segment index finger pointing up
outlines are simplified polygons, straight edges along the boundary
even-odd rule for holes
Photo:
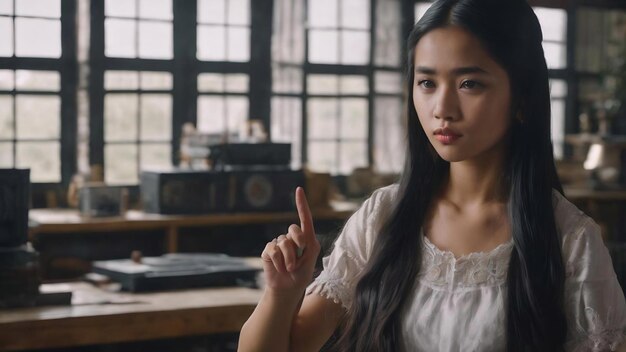
[[[310,240],[310,236],[315,236],[315,233],[312,216],[309,207],[304,191],[301,187],[297,187],[295,196],[296,200],[296,205],[299,217],[301,224],[301,228],[304,233],[307,240]]]

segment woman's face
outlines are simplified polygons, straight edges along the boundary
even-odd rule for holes
[[[456,26],[449,26],[430,31],[420,39],[415,49],[413,93],[414,106],[422,126],[431,143],[439,155],[445,160],[451,162],[461,161],[484,157],[503,150],[508,129],[511,123],[509,78],[505,70],[491,58],[478,39],[468,32]]]

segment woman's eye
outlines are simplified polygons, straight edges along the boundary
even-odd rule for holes
[[[420,80],[418,83],[418,85],[424,88],[429,89],[434,88],[435,86],[433,82],[429,80]]]
[[[472,89],[480,87],[481,84],[478,82],[470,80],[466,80],[461,83],[461,88],[470,89]]]

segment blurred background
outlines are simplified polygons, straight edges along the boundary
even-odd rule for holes
[[[0,0],[0,169],[30,169],[30,173],[1,177],[5,185],[4,205],[31,208],[28,220],[11,224],[14,235],[0,233],[0,248],[17,248],[27,243],[37,255],[37,283],[80,279],[93,270],[93,261],[160,256],[168,253],[215,252],[235,256],[258,257],[266,241],[282,233],[295,218],[292,196],[296,185],[306,186],[315,215],[318,235],[327,249],[349,215],[372,190],[396,181],[404,160],[405,38],[431,2],[403,0]],[[553,151],[567,197],[599,223],[622,284],[626,283],[626,126],[626,0],[530,0],[543,30],[543,45],[550,76]],[[232,337],[213,349],[204,342],[199,350],[230,350]],[[0,225],[10,223],[14,213],[0,213]],[[194,341],[186,350],[197,348]]]

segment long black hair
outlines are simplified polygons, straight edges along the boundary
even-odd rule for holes
[[[565,273],[552,205],[552,188],[562,193],[554,162],[550,131],[550,102],[548,72],[542,46],[542,33],[537,17],[525,0],[437,0],[415,26],[408,38],[407,87],[407,126],[408,138],[406,159],[393,209],[381,227],[370,259],[357,284],[353,302],[334,347],[341,351],[400,351],[400,315],[408,295],[414,287],[421,261],[419,234],[429,208],[449,171],[449,164],[435,152],[420,123],[413,103],[414,69],[414,50],[420,38],[433,29],[454,25],[471,32],[509,75],[511,92],[511,122],[506,160],[502,176],[508,197],[508,209],[514,246],[508,267],[506,312],[507,330],[507,351],[562,351],[567,331],[563,302]]]

